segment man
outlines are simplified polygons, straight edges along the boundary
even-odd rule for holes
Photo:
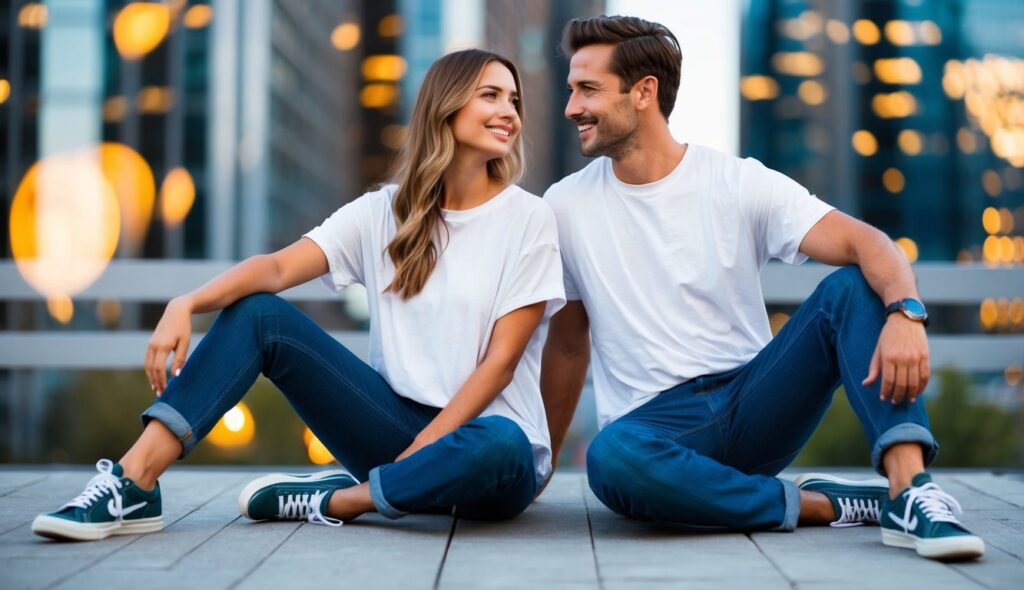
[[[601,430],[587,452],[590,488],[610,509],[633,518],[745,530],[792,530],[799,524],[881,524],[883,542],[935,558],[981,557],[985,544],[958,523],[959,505],[924,472],[938,450],[919,396],[930,379],[925,313],[910,265],[885,234],[826,205],[793,181],[751,159],[739,159],[703,147],[676,143],[667,128],[680,80],[681,54],[677,40],[665,26],[630,17],[598,17],[568,22],[562,45],[570,60],[566,117],[578,124],[582,153],[598,159],[550,188],[545,197],[556,210],[569,304],[552,319],[543,359],[542,386],[556,458],[584,382],[591,340],[596,352],[593,375]],[[873,468],[888,479],[859,482],[823,475],[804,475],[794,483],[774,477],[794,459],[817,425],[841,382],[871,443]],[[770,257],[797,264],[808,258],[843,267],[825,279],[772,340],[758,275]]]

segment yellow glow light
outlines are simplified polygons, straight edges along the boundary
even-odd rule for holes
[[[174,103],[174,94],[169,88],[156,86],[149,86],[141,89],[138,95],[137,104],[140,112],[146,114],[160,114],[165,113],[171,109]]]
[[[777,312],[772,314],[769,318],[771,333],[776,336],[790,318],[787,314],[781,312]]]
[[[360,101],[363,107],[368,108],[384,108],[389,106],[394,103],[398,96],[398,90],[396,86],[392,84],[382,83],[373,83],[365,86],[360,93]]]
[[[311,462],[317,465],[325,465],[336,461],[330,452],[317,437],[315,437],[310,429],[306,428],[303,436],[305,444],[307,448],[307,455]]]
[[[0,104],[5,103],[9,97],[11,88],[9,81],[0,77]]]
[[[114,21],[113,28],[113,33],[115,45],[118,51],[125,59],[132,60],[140,59],[157,47],[166,36],[170,25],[170,10],[168,6],[161,4],[141,2],[134,2],[127,5],[119,12]]]
[[[904,46],[913,44],[915,40],[914,30],[910,22],[900,20],[894,20],[886,23],[884,27],[885,35],[893,45]]]
[[[1018,386],[1024,378],[1024,368],[1019,364],[1013,364],[1004,369],[1004,378],[1007,385],[1013,387]],[[1020,323],[1019,321],[1014,323]]]
[[[1014,220],[1012,212],[1005,208],[999,209],[998,213],[1000,221],[1000,227],[1002,232],[1008,234],[1013,232],[1014,228]]]
[[[998,308],[996,302],[991,298],[983,300],[979,309],[979,320],[982,327],[987,330],[992,329],[996,323],[998,315]]]
[[[848,43],[850,34],[849,29],[846,24],[838,20],[831,19],[827,21],[826,28],[826,34],[833,43],[840,44]]]
[[[153,174],[147,162],[135,151],[126,145],[115,143],[103,143],[98,148],[98,157],[104,176],[117,196],[128,254],[132,254],[134,249],[139,248],[144,240],[150,223],[155,201],[156,188]]]
[[[121,121],[127,115],[128,103],[126,97],[122,96],[112,96],[103,103],[103,120],[106,122],[115,123]]]
[[[966,89],[965,69],[962,63],[956,60],[950,60],[945,63],[942,83],[944,91],[952,99],[956,100],[964,97]]]
[[[823,103],[827,100],[828,93],[824,86],[819,82],[815,80],[806,80],[799,85],[798,90],[798,96],[807,104],[813,106],[819,105]]]
[[[856,40],[862,44],[867,45],[873,45],[879,42],[881,35],[878,26],[872,21],[865,19],[860,19],[854,22],[852,29],[853,35]]]
[[[905,185],[905,177],[897,168],[889,168],[883,173],[882,182],[887,191],[894,194],[902,191]]]
[[[909,116],[915,113],[917,109],[916,99],[908,91],[899,91],[887,94],[885,93],[880,93],[874,96],[872,100],[872,108],[879,117],[884,118],[901,118]]]
[[[993,207],[988,207],[983,211],[982,224],[986,232],[991,235],[999,233],[1001,225],[1001,219],[998,210]]]
[[[1012,238],[1007,236],[998,237],[999,261],[1005,263],[1012,263],[1014,259],[1014,244]]]
[[[965,153],[973,153],[977,148],[977,142],[974,133],[970,130],[966,128],[960,128],[957,133],[957,144],[960,150]]]
[[[1016,236],[1013,238],[1014,252],[1014,261],[1018,263],[1024,262],[1024,237],[1020,236]]]
[[[995,236],[990,236],[986,238],[983,244],[983,261],[987,263],[998,263],[1000,259],[1000,251],[999,238]]]
[[[47,299],[47,308],[49,313],[55,320],[61,324],[66,325],[72,320],[74,313],[74,306],[71,298],[65,295],[58,295]]]
[[[211,6],[207,5],[196,5],[189,8],[184,15],[183,22],[186,27],[192,29],[198,29],[208,26],[213,17],[213,10]]]
[[[252,441],[255,433],[255,424],[250,410],[244,402],[240,402],[220,419],[207,436],[207,440],[214,445],[223,448],[235,448],[247,445]]]
[[[404,26],[403,21],[401,16],[397,14],[393,14],[383,17],[378,23],[378,33],[381,37],[386,38],[397,37],[402,33]]]
[[[405,75],[407,67],[405,59],[398,55],[372,55],[364,59],[362,65],[362,73],[365,80],[384,81],[398,81]]]
[[[916,244],[912,239],[906,237],[902,237],[895,240],[895,241],[902,251],[910,263],[914,263],[918,258],[918,248]]]
[[[899,147],[905,154],[913,156],[921,153],[923,142],[921,134],[915,130],[906,129],[900,132],[897,140]]]
[[[31,166],[17,188],[10,209],[9,231],[12,254],[20,274],[35,290],[49,298],[74,295],[88,287],[103,271],[116,251],[120,232],[120,213],[116,195],[103,173],[94,153],[83,151],[51,156]]]
[[[1024,299],[1016,298],[1010,302],[1009,311],[1009,321],[1015,325],[1019,326],[1020,324],[1024,323]]]
[[[824,63],[820,57],[813,53],[801,51],[799,52],[778,52],[773,55],[771,61],[773,68],[781,74],[800,77],[812,77],[821,74],[824,70]]]
[[[1002,192],[1002,184],[1000,176],[993,170],[988,170],[983,174],[982,181],[982,186],[986,193],[991,197],[996,197]]]
[[[918,31],[918,35],[922,42],[928,45],[936,45],[942,42],[942,35],[941,30],[935,22],[927,20],[919,24]]]
[[[778,84],[772,77],[761,75],[752,75],[743,77],[740,82],[740,90],[742,97],[749,101],[770,100],[776,98],[779,92]]]
[[[361,32],[359,25],[353,22],[345,22],[337,26],[332,32],[331,37],[331,41],[335,48],[341,51],[348,51],[354,48],[359,43]]]
[[[868,157],[873,155],[877,152],[878,146],[876,138],[870,131],[864,130],[858,130],[852,135],[851,140],[852,145],[855,151],[862,156]]]
[[[35,29],[41,29],[45,27],[48,19],[48,11],[44,4],[35,2],[31,2],[22,6],[18,14],[18,25],[24,28]]]
[[[922,76],[922,72],[920,66],[914,59],[907,57],[899,58],[885,58],[879,59],[874,62],[874,72],[878,79],[884,83],[891,84],[911,85],[920,83]]]
[[[185,168],[177,167],[168,173],[161,187],[160,195],[161,215],[165,225],[171,227],[179,225],[185,218],[193,205],[195,197],[195,187],[191,176]]]

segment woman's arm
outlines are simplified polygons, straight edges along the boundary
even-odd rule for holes
[[[250,294],[262,292],[277,293],[326,273],[329,269],[326,257],[318,245],[308,238],[303,238],[272,254],[253,256],[228,269],[197,289],[173,299],[167,305],[148,346],[144,365],[150,385],[159,395],[166,387],[167,379],[166,362],[172,351],[174,359],[171,374],[175,373],[184,365],[190,344],[191,326],[191,315],[219,310]]]
[[[496,322],[485,357],[444,409],[419,433],[411,445],[394,460],[401,460],[439,439],[480,414],[512,380],[522,355],[532,335],[540,323],[547,303],[539,302],[510,312]]]

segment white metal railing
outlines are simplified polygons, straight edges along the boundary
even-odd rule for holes
[[[151,333],[143,331],[52,331],[0,331],[0,369],[72,368],[83,369],[111,368],[128,369],[141,367],[144,349]],[[231,263],[220,261],[155,261],[115,260],[92,286],[76,296],[75,300],[117,299],[123,302],[161,302],[201,284],[229,267]],[[918,263],[915,267],[922,296],[928,304],[976,305],[988,298],[1024,298],[1024,268],[990,268],[978,265],[959,265],[947,263]],[[1001,371],[1010,365],[1024,363],[1024,335],[957,334],[931,336],[930,341],[933,367],[952,365],[970,371]],[[814,264],[796,266],[769,264],[761,276],[766,302],[770,304],[796,304],[802,301],[833,268]],[[38,301],[42,298],[24,281],[11,260],[0,263],[0,301]],[[337,300],[336,296],[315,281],[283,292],[281,296],[293,301],[314,301]],[[338,331],[331,334],[355,353],[365,358],[368,342],[367,333],[358,331]],[[193,347],[202,339],[202,333],[193,337]]]

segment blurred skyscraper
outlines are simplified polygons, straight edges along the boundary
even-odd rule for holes
[[[749,3],[743,27],[742,58],[742,151],[787,174],[841,209],[881,228],[897,241],[912,260],[952,260],[1019,265],[1024,259],[1024,97],[1024,38],[1020,34],[1024,3],[995,0],[857,0],[768,1]]]

